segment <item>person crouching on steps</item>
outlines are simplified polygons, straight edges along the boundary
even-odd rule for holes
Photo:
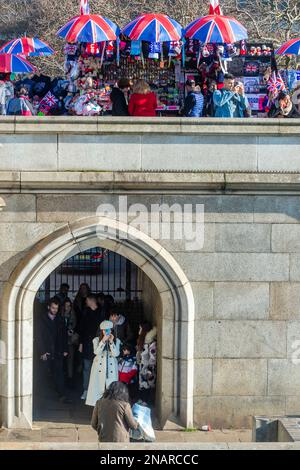
[[[135,430],[138,428],[138,424],[134,418],[132,412],[129,402],[129,397],[127,385],[121,382],[113,382],[105,392],[102,398],[98,400],[94,409],[92,417],[91,426],[97,431],[98,437],[100,442],[130,442],[130,430]]]
[[[118,380],[118,361],[117,359],[120,354],[120,348],[121,344],[119,339],[115,339],[112,333],[113,323],[109,321],[103,321],[100,325],[100,336],[93,339],[93,347],[95,356],[92,366],[87,394],[86,405],[95,406],[96,402],[102,397],[105,391],[111,383]]]

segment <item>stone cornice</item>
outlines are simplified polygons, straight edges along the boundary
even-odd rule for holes
[[[48,193],[57,192],[61,193],[76,192],[100,192],[104,191],[119,192],[157,192],[161,193],[168,192],[176,193],[189,192],[268,192],[300,192],[300,173],[251,173],[223,172],[217,173],[167,172],[163,173],[157,172],[50,172],[6,172],[0,172],[0,192],[28,193],[43,192]]]

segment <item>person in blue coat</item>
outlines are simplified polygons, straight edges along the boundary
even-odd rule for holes
[[[204,102],[204,98],[201,92],[200,87],[197,87],[194,80],[186,80],[186,87],[187,95],[185,99],[184,106],[182,113],[184,117],[201,117],[203,113]]]
[[[245,95],[243,84],[239,83],[235,84],[234,76],[230,74],[226,74],[224,78],[224,87],[220,90],[216,90],[213,95],[213,99],[215,110],[215,117],[225,117],[234,118],[245,117],[247,114],[247,110],[249,110],[249,104],[246,96]]]

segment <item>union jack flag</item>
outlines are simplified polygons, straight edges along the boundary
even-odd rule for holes
[[[40,112],[46,115],[49,114],[50,110],[56,107],[58,103],[58,99],[56,98],[54,94],[49,91],[44,97],[41,101],[39,107],[39,112]]]
[[[272,93],[275,97],[279,94],[279,91],[285,91],[286,89],[285,83],[284,82],[279,72],[277,75],[275,71],[274,71],[269,79],[268,84],[268,91]]]
[[[90,11],[89,0],[80,0],[80,14],[82,15],[86,15],[90,14]]]

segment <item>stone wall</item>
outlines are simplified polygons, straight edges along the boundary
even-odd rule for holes
[[[209,422],[216,426],[248,426],[252,415],[280,415],[300,413],[300,367],[291,361],[295,346],[294,342],[300,340],[300,216],[300,197],[296,195],[200,195],[171,196],[163,195],[140,195],[138,200],[150,208],[150,203],[203,203],[205,207],[205,242],[202,251],[186,252],[183,242],[164,240],[159,241],[176,259],[191,282],[195,299],[196,315],[195,322],[194,403],[195,426]],[[0,217],[0,275],[1,287],[7,281],[13,268],[20,262],[25,252],[38,241],[65,224],[93,214],[99,203],[116,201],[116,195],[101,194],[95,195],[63,194],[1,194],[2,210]],[[135,196],[131,195],[130,200],[134,202]]]
[[[224,171],[233,172],[300,171],[300,163],[297,156],[300,150],[300,128],[296,120],[287,120],[229,119],[225,121],[218,119],[156,118],[122,118],[96,117],[92,118],[66,117],[31,117],[22,118],[7,117],[1,119],[0,130],[0,171],[98,171]]]
[[[118,204],[118,196],[127,195],[129,204],[138,202],[150,209],[151,204],[204,204],[205,217],[204,244],[202,250],[188,251],[183,240],[158,240],[183,270],[191,286],[195,304],[195,319],[181,306],[180,328],[189,345],[188,335],[195,335],[195,352],[185,351],[186,370],[194,360],[194,426],[210,423],[215,427],[250,426],[252,415],[300,414],[300,367],[293,358],[299,348],[300,334],[300,172],[300,130],[296,121],[227,120],[220,122],[216,120],[144,120],[62,119],[28,120],[5,118],[0,121],[0,282],[0,294],[4,292],[15,267],[22,267],[22,259],[37,243],[61,228],[68,230],[71,224],[95,215],[100,203]],[[32,322],[24,320],[22,341],[15,333],[19,318],[8,328],[6,316],[0,311],[0,337],[7,345],[7,367],[0,367],[1,383],[13,383],[15,376],[8,364],[15,359],[13,342],[24,341],[22,375],[30,374],[30,357],[26,356],[26,344],[32,340]],[[165,334],[161,345],[165,361],[160,371],[169,381],[173,380],[171,364],[178,361],[171,339],[175,336],[179,322],[174,316],[164,316],[164,310],[161,319]],[[181,407],[188,403],[189,390],[184,390],[185,373],[178,379]],[[161,286],[156,285],[165,303],[171,301]],[[18,396],[2,398],[2,404],[13,398],[18,402]]]

